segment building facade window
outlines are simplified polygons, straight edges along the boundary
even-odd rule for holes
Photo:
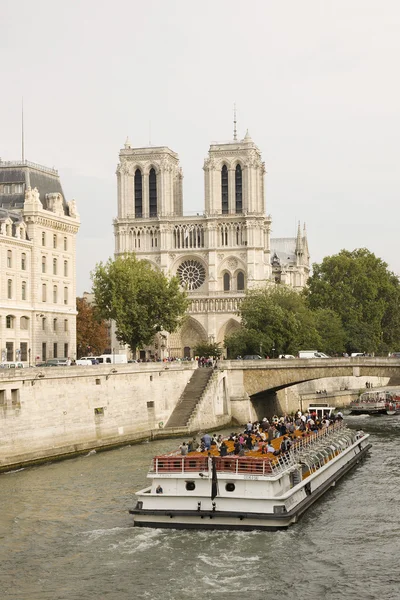
[[[68,241],[67,237],[64,237],[64,251],[67,251],[68,249]]]
[[[229,197],[228,174],[228,170],[226,165],[223,165],[221,172],[221,196],[222,214],[227,214],[229,211]]]
[[[55,284],[53,287],[53,303],[57,303],[57,299],[58,293],[57,287]]]
[[[69,356],[69,350],[68,343],[64,343],[64,357],[68,358]]]
[[[45,361],[47,360],[47,347],[46,342],[42,342],[42,360]]]
[[[46,233],[44,232],[42,232],[42,246],[45,246],[46,244]]]
[[[42,302],[46,302],[47,300],[47,287],[45,283],[43,284],[42,285]]]
[[[21,355],[20,357],[21,361],[26,362],[28,361],[28,343],[26,342],[21,342],[20,345]]]
[[[235,172],[235,207],[236,213],[242,213],[242,169],[239,163],[236,167]]]
[[[55,258],[53,258],[53,274],[56,275],[57,275],[57,259]]]
[[[21,255],[21,270],[26,270],[26,255],[27,254],[23,253]]]
[[[46,273],[46,257],[44,256],[42,256],[42,273]]]
[[[64,304],[68,304],[68,288],[66,287],[64,287]]]
[[[12,279],[8,279],[7,284],[7,295],[8,299],[12,299]]]
[[[28,330],[29,320],[26,316],[22,316],[20,319],[20,329],[23,330]]]
[[[239,272],[237,275],[237,290],[240,291],[244,291],[245,287],[244,274],[243,272]]]
[[[14,184],[14,193],[17,194],[23,193],[23,184]]]
[[[12,252],[13,251],[9,250],[7,252],[7,268],[11,268],[12,266]]]
[[[45,331],[46,327],[46,319],[44,316],[42,319],[42,330]]]
[[[149,214],[151,218],[157,216],[157,180],[156,173],[154,168],[151,168],[149,175]]]
[[[26,300],[27,292],[27,284],[24,280],[21,285],[21,298],[22,300]]]
[[[68,275],[68,261],[65,260],[64,263],[64,277],[67,277]]]
[[[57,318],[54,318],[53,321],[53,331],[56,332],[57,330]]]
[[[64,332],[68,332],[68,319],[65,319],[64,322]]]
[[[55,233],[53,236],[53,248],[56,249],[57,247],[57,236]]]
[[[10,362],[12,362],[14,359],[14,343],[12,342],[6,342],[6,360]]]
[[[53,356],[54,358],[58,358],[58,346],[57,342],[54,342],[53,345]]]
[[[231,278],[229,273],[224,273],[223,278],[223,290],[226,291],[230,291],[230,288]]]
[[[135,212],[135,218],[142,217],[143,211],[143,194],[142,177],[142,173],[140,169],[136,169],[134,179],[134,190]]]
[[[14,317],[11,315],[7,315],[6,318],[6,328],[9,329],[13,329],[14,327]]]

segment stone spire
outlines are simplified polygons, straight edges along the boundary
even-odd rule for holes
[[[306,228],[306,224],[304,222],[303,231],[303,243],[304,253],[306,257],[307,261],[308,261],[310,256],[309,253],[308,245]]]
[[[298,223],[298,228],[296,242],[296,250],[295,250],[297,255],[301,255],[303,252],[303,240],[301,235],[300,220]]]
[[[130,149],[132,148],[129,138],[129,136],[127,136],[124,146],[125,149]]]

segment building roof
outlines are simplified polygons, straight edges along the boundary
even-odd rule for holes
[[[58,193],[62,195],[65,214],[68,215],[68,209],[58,173],[55,169],[48,168],[44,166],[26,161],[5,162],[0,160],[0,208],[20,210],[24,207],[25,194],[25,190],[29,187],[38,189],[40,198],[44,209],[48,208],[47,194],[56,194]],[[14,192],[13,187],[10,193],[3,193],[3,184],[23,184],[22,192]]]
[[[280,264],[282,265],[296,264],[296,238],[295,237],[291,238],[270,238],[271,258],[271,262],[273,262],[275,255],[279,260]]]

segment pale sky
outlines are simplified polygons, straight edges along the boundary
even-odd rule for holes
[[[117,214],[116,168],[119,151],[128,135],[133,146],[148,145],[150,133],[152,145],[167,145],[178,153],[184,174],[184,212],[204,209],[203,163],[211,141],[232,140],[232,107],[236,101],[239,137],[244,137],[247,127],[266,164],[266,212],[272,215],[272,237],[294,237],[298,219],[307,226],[311,262],[321,262],[324,256],[365,246],[388,263],[390,269],[400,274],[399,225],[400,53],[400,2],[394,0],[128,0],[0,0],[0,53],[1,75],[0,114],[0,155],[4,161],[21,158],[21,97],[25,102],[25,159],[58,169],[67,200],[76,199],[82,222],[77,248],[77,294],[91,288],[90,273],[96,263],[113,255],[114,246],[112,220]]]

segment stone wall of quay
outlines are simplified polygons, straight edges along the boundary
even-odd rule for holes
[[[5,370],[0,372],[0,471],[25,464],[63,457],[94,449],[100,449],[149,438],[157,431],[162,435],[162,430],[191,376],[196,365],[192,363],[169,364],[161,363],[146,363],[128,365],[52,368],[38,369]]]

